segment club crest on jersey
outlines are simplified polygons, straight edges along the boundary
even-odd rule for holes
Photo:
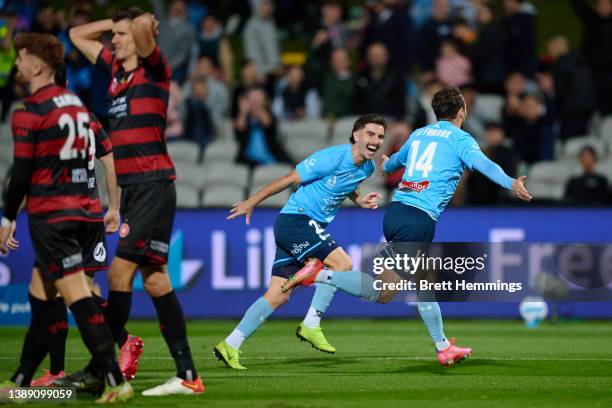
[[[119,234],[120,238],[124,238],[128,236],[130,231],[129,225],[126,223],[122,223],[119,230]]]
[[[401,191],[406,192],[415,192],[419,193],[429,187],[429,180],[423,180],[425,181],[417,182],[409,182],[403,181],[398,185],[398,189]]]

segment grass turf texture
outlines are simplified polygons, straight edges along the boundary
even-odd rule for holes
[[[201,406],[321,407],[336,406],[401,406],[446,407],[459,404],[475,407],[503,406],[572,407],[582,406],[601,407],[612,405],[612,351],[608,345],[612,335],[612,322],[577,322],[554,325],[547,324],[536,330],[528,330],[518,321],[448,321],[445,333],[458,336],[460,344],[474,348],[473,356],[462,364],[449,368],[439,366],[423,325],[417,320],[324,320],[324,329],[329,341],[339,349],[336,355],[324,354],[299,341],[294,334],[298,321],[271,320],[243,346],[242,362],[249,370],[239,372],[227,369],[213,357],[212,349],[236,324],[231,321],[191,321],[188,327],[193,354],[207,391],[203,396],[142,397],[140,391],[164,381],[174,374],[174,364],[167,352],[165,344],[155,322],[130,322],[129,331],[144,337],[145,347],[139,373],[133,383],[137,394],[129,406],[157,407],[173,405],[182,407]],[[24,329],[0,328],[0,379],[7,379],[17,365]],[[84,366],[87,354],[76,329],[71,329],[68,342],[66,368],[71,371]],[[88,396],[80,396],[77,405],[88,406],[94,399]],[[41,367],[49,367],[46,360]]]

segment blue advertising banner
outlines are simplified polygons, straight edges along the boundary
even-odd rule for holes
[[[275,244],[272,228],[278,209],[259,209],[254,212],[250,226],[245,225],[244,220],[226,221],[227,210],[206,209],[202,210],[181,210],[177,212],[170,250],[169,268],[172,282],[180,297],[185,314],[191,318],[236,318],[241,316],[248,306],[266,290],[275,253]],[[471,208],[446,210],[437,225],[436,242],[505,242],[612,243],[612,209],[504,208]],[[27,216],[20,215],[17,237],[21,244],[20,250],[0,259],[0,324],[26,324],[30,318],[27,303],[27,288],[34,259],[27,227]],[[362,244],[383,241],[382,222],[383,210],[372,211],[355,208],[343,208],[336,219],[327,229],[338,243],[346,249],[357,268],[360,264]],[[416,314],[408,302],[398,302],[385,305],[371,304],[338,291],[326,316],[333,317],[397,317]],[[445,316],[468,317],[518,317],[518,304],[511,302],[490,304],[468,303],[449,303],[442,305]],[[612,306],[605,303],[585,302],[560,305],[561,312],[573,317],[596,318],[612,318]],[[295,292],[290,302],[274,314],[277,316],[303,316],[308,308],[313,292],[313,288],[303,288]],[[131,317],[155,317],[155,309],[142,288],[142,280],[136,279]],[[107,292],[105,275],[103,271],[95,277],[103,295]],[[117,240],[117,235],[108,237],[108,254],[112,258]],[[514,259],[514,267],[531,267],[530,259]]]

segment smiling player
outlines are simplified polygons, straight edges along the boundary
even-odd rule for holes
[[[374,156],[382,146],[387,125],[386,118],[377,114],[366,114],[356,120],[350,139],[351,143],[332,147],[316,152],[297,165],[292,172],[271,182],[247,200],[235,204],[228,219],[233,219],[245,214],[247,225],[255,207],[267,198],[291,186],[299,186],[282,209],[274,225],[274,232],[277,247],[269,289],[246,312],[241,321],[228,337],[213,348],[215,355],[229,367],[236,369],[246,369],[239,363],[239,349],[244,341],[257,330],[274,311],[288,301],[291,290],[282,294],[280,289],[291,275],[300,269],[306,259],[316,258],[332,269],[348,271],[352,269],[351,259],[325,229],[336,215],[342,202],[348,197],[363,208],[377,209],[380,195],[374,192],[363,196],[359,193],[359,184],[375,171]],[[321,317],[331,302],[335,289],[328,285],[317,285],[311,308],[318,314],[308,316],[299,326],[296,334],[301,339],[309,342],[318,349],[332,353],[336,351],[325,339],[320,326]]]

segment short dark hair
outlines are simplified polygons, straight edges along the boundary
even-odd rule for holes
[[[384,129],[386,130],[388,123],[384,116],[376,113],[370,113],[360,116],[355,122],[351,133],[350,140],[351,144],[355,144],[355,140],[353,136],[353,132],[364,128],[367,124],[371,123],[383,126]]]
[[[455,118],[460,110],[465,107],[465,102],[459,89],[455,87],[449,87],[441,90],[434,94],[431,105],[435,114],[437,120],[450,120]]]
[[[592,154],[597,161],[598,157],[598,156],[596,151],[594,147],[590,145],[587,145],[583,147],[580,152],[580,156],[585,153],[587,152]]]
[[[26,49],[29,54],[35,55],[38,57],[54,71],[60,69],[64,64],[64,46],[56,37],[50,34],[40,33],[34,33],[28,32],[26,33],[22,33],[17,36],[14,42],[15,51],[18,52],[22,49]]]
[[[67,87],[67,77],[66,66],[62,65],[56,69],[54,75],[54,80],[56,85],[62,87]]]
[[[125,19],[133,20],[140,16],[144,14],[143,10],[135,6],[131,6],[126,8],[121,9],[113,13],[111,17],[113,22],[118,22]]]

